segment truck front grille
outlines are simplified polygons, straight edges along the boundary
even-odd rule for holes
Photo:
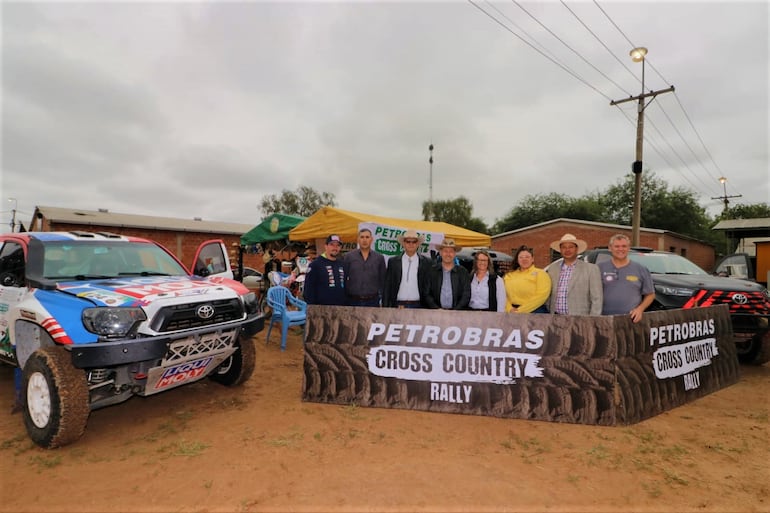
[[[242,319],[244,315],[243,307],[237,298],[226,300],[212,301],[169,306],[162,308],[154,318],[150,326],[157,332],[171,332],[214,325]],[[212,314],[208,317],[200,316],[201,308],[209,305],[212,309],[204,308],[204,310]]]

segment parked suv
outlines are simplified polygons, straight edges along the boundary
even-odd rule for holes
[[[723,304],[729,305],[735,341],[738,349],[738,357],[741,362],[761,365],[770,360],[770,295],[765,287],[748,281],[711,275],[684,257],[672,253],[640,249],[632,249],[629,253],[629,258],[647,267],[651,273],[655,287],[655,300],[649,309],[653,310],[702,307]],[[584,260],[595,263],[611,259],[609,249],[594,249],[584,252],[581,256]],[[763,339],[767,339],[763,350]]]
[[[20,399],[26,429],[32,441],[48,449],[76,441],[83,433],[91,410],[125,401],[134,395],[148,396],[208,377],[229,387],[245,382],[255,369],[255,350],[252,336],[264,327],[254,293],[233,279],[225,245],[220,241],[205,242],[197,251],[193,274],[165,248],[149,240],[104,233],[66,232],[0,234],[0,361],[17,367],[21,377]]]

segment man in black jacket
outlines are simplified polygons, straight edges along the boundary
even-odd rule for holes
[[[424,307],[424,295],[427,289],[430,269],[432,265],[430,259],[417,252],[424,241],[424,237],[420,235],[414,229],[409,229],[397,238],[405,252],[401,255],[392,257],[388,260],[382,301],[382,307],[415,308]]]
[[[446,238],[439,247],[441,258],[441,262],[431,269],[427,293],[425,297],[425,303],[428,308],[440,309],[467,310],[470,299],[470,276],[467,270],[455,262],[456,253],[461,247],[455,245],[454,240]]]

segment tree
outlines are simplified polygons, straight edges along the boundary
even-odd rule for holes
[[[668,183],[651,172],[645,172],[642,179],[641,200],[642,204],[640,226],[671,231],[701,239],[710,242],[714,235],[709,228],[712,221],[703,207],[699,205],[693,192],[682,187],[670,189]],[[599,202],[603,206],[605,222],[627,225],[631,225],[634,194],[634,175],[630,173],[603,192],[599,194]]]
[[[281,195],[273,194],[265,195],[260,202],[258,207],[265,216],[275,213],[281,213],[308,217],[324,206],[335,206],[335,195],[327,192],[319,193],[310,187],[302,185],[297,188],[296,191],[282,190]]]
[[[422,214],[424,220],[440,221],[481,233],[488,233],[489,229],[481,219],[472,215],[473,208],[470,202],[467,198],[462,196],[449,200],[425,201],[422,205]]]
[[[717,221],[721,220],[734,219],[770,218],[770,204],[766,203],[759,203],[755,204],[737,204],[723,212],[717,217]]]
[[[595,221],[602,221],[603,209],[596,197],[588,195],[575,199],[559,193],[526,195],[516,207],[512,208],[506,216],[496,222],[493,228],[493,233],[500,233],[525,227],[559,218],[565,218]]]

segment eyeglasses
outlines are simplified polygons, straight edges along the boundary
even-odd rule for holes
[[[407,243],[418,243],[418,239],[404,239],[404,242]]]

